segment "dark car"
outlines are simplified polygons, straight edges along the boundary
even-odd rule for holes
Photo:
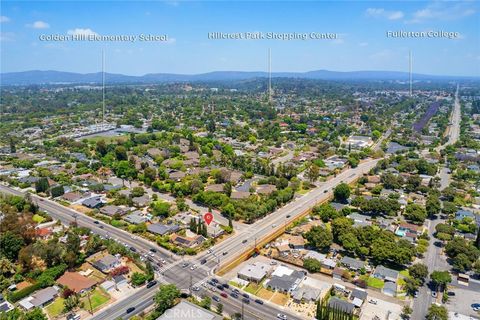
[[[150,288],[157,284],[157,281],[155,280],[151,280],[153,281],[148,282],[146,286],[148,288]]]
[[[290,218],[291,216],[292,215],[287,215],[286,218]]]
[[[130,249],[131,251],[136,252],[137,251],[136,248],[132,247],[130,247]]]
[[[226,255],[229,253],[226,251],[221,254]]]
[[[104,226],[102,225],[100,225],[99,228],[104,229]]]
[[[455,296],[455,292],[451,291],[450,291],[446,293],[448,294],[446,295],[451,296]]]
[[[150,248],[150,250],[151,252],[155,253],[158,251],[154,248]]]
[[[223,283],[223,287],[226,289],[229,289],[230,288],[229,284],[225,283],[224,285]]]
[[[131,307],[127,309],[126,312],[127,314],[133,312],[135,309],[135,307]]]
[[[95,224],[99,224],[100,222],[96,220],[94,222]]]
[[[249,299],[249,295],[245,293],[243,293],[242,296],[248,299]]]
[[[329,190],[324,190],[323,193],[327,193],[328,191]]]
[[[244,298],[243,297],[242,301],[247,304],[251,303],[250,302],[250,299]]]
[[[233,292],[229,295],[234,298],[238,298],[238,294],[234,292]]]
[[[232,291],[238,294],[239,292],[240,291],[236,288],[235,287]]]
[[[221,301],[220,300],[218,296],[212,296],[212,299],[217,302]]]
[[[218,283],[218,280],[216,278],[212,278],[211,281],[214,283]]]
[[[202,259],[201,262],[201,264],[204,264],[208,261],[206,259]]]
[[[244,244],[248,242],[249,241],[246,239],[241,242]]]
[[[224,289],[224,287],[220,284],[215,287],[221,291],[225,290]]]
[[[264,303],[263,300],[259,299],[256,299],[255,302],[261,305],[265,304]]]

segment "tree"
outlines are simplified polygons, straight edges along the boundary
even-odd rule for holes
[[[336,201],[341,202],[346,202],[350,196],[350,187],[345,183],[341,183],[335,187],[334,192],[334,197]]]
[[[155,294],[154,298],[156,309],[156,311],[160,313],[161,316],[164,312],[168,309],[174,306],[175,300],[180,297],[180,290],[173,284],[169,284],[165,285],[160,285],[158,292]]]
[[[205,309],[210,310],[211,308],[211,303],[212,301],[210,297],[209,296],[205,296],[205,298],[204,296],[200,303],[200,306]]]
[[[117,146],[115,149],[115,155],[117,160],[119,161],[128,160],[127,151],[125,147],[123,146]]]
[[[44,313],[41,308],[36,308],[32,310],[25,314],[25,317],[22,318],[22,320],[48,320],[47,316]]]
[[[431,195],[427,198],[426,205],[426,211],[429,217],[430,216],[431,217],[436,215],[440,212],[441,208],[441,203],[437,195]]]
[[[59,186],[52,187],[50,191],[52,197],[55,198],[63,195],[64,193],[64,187],[60,185],[57,185]]]
[[[222,303],[218,303],[217,305],[217,309],[216,312],[221,315],[223,314],[223,305]]]
[[[0,235],[0,248],[3,248],[0,251],[0,256],[3,256],[13,262],[17,260],[18,255],[20,251],[24,245],[24,241],[22,237],[16,234],[11,231],[6,231]]]
[[[459,253],[453,260],[453,267],[460,272],[464,272],[471,269],[472,265],[472,263],[465,253]]]
[[[147,280],[147,276],[145,274],[138,272],[134,272],[131,277],[131,281],[132,285],[136,287],[137,286],[143,285],[146,281]]]
[[[413,311],[411,307],[409,305],[405,305],[402,309],[401,318],[405,320],[411,319],[410,318],[410,317]]]
[[[408,268],[409,273],[413,278],[417,280],[421,283],[423,284],[425,280],[428,275],[428,268],[425,264],[419,263],[415,263],[417,264],[414,264]]]
[[[450,273],[447,271],[433,271],[430,276],[431,279],[434,285],[442,291],[444,291],[443,290],[447,284],[449,284],[452,280]]]
[[[418,204],[412,203],[414,204],[409,204],[407,205],[405,210],[405,214],[404,214],[407,219],[415,223],[420,224],[424,222],[427,217],[427,213],[424,207]]]
[[[144,195],[145,193],[145,191],[143,187],[139,186],[132,188],[131,196],[134,197],[140,197]]]
[[[318,179],[320,170],[318,166],[315,164],[311,164],[308,169],[306,175],[307,173],[307,177],[310,181],[312,183],[316,181]]]
[[[427,320],[448,320],[448,313],[447,309],[443,306],[439,306],[435,304],[432,304],[429,308],[426,317]]]
[[[303,267],[306,269],[311,273],[315,273],[320,272],[321,268],[321,264],[318,260],[311,258],[305,258],[303,262]]]
[[[319,206],[315,206],[313,209],[313,213],[319,215],[324,222],[326,222],[330,220],[330,219],[334,219],[341,216],[341,214],[330,204],[326,203]]]
[[[37,180],[35,184],[35,188],[37,193],[46,193],[49,188],[49,183],[47,178],[45,177],[43,177],[38,180]]]
[[[169,217],[170,213],[170,205],[168,202],[162,201],[154,201],[156,202],[152,202],[150,206],[152,210],[152,214],[155,216]]]
[[[80,304],[80,300],[77,294],[72,294],[65,299],[63,303],[64,307],[64,311],[65,313],[69,312],[73,310]]]
[[[311,245],[316,248],[320,250],[325,250],[329,248],[332,243],[333,239],[333,235],[332,235],[331,231],[321,226],[313,226],[306,234],[305,232],[305,237],[309,243]]]

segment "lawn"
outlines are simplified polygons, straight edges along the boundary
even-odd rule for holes
[[[229,281],[228,284],[241,289],[242,287],[241,285],[236,282],[232,281]]]
[[[256,295],[256,294],[262,286],[251,282],[251,283],[244,288],[245,291],[251,294]]]
[[[374,277],[369,277],[367,280],[367,285],[374,288],[382,289],[384,286],[384,281],[380,279],[378,279]]]
[[[366,282],[368,286],[375,288],[382,289],[384,285],[384,281],[376,278],[374,277],[370,277],[367,275],[364,275],[360,276],[360,279],[365,281]]]
[[[51,319],[58,316],[63,313],[64,305],[63,306],[64,299],[60,297],[46,307],[46,311]]]
[[[279,292],[275,292],[273,296],[270,301],[274,303],[282,306],[286,304],[288,300],[288,296],[285,294]]]
[[[94,311],[95,310],[110,300],[110,298],[107,294],[102,292],[101,290],[97,288],[92,292],[90,294],[91,307]],[[84,303],[84,309],[88,311],[90,310],[90,306],[88,296],[86,295],[82,300]]]
[[[268,290],[264,288],[261,288],[257,293],[257,295],[265,300],[270,300],[274,293],[274,292]]]
[[[35,214],[32,218],[32,220],[38,224],[39,224],[43,223],[46,219],[43,217],[37,214]]]

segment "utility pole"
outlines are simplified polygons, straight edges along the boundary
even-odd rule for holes
[[[412,66],[413,68],[412,53],[410,49],[409,54],[409,94],[411,98],[413,94],[412,89]]]
[[[272,96],[271,79],[271,48],[269,48],[268,53],[268,74],[269,72],[268,79],[268,101],[271,102],[272,100]]]
[[[91,305],[90,291],[87,292],[87,296],[89,303],[90,309],[90,313],[93,314],[92,303]]]
[[[102,130],[106,129],[105,128],[105,52],[103,48],[102,50]]]

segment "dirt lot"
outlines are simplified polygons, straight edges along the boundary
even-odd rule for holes
[[[282,293],[276,292],[273,295],[273,296],[270,301],[276,304],[283,306],[287,303],[288,299],[289,299],[287,295]]]

